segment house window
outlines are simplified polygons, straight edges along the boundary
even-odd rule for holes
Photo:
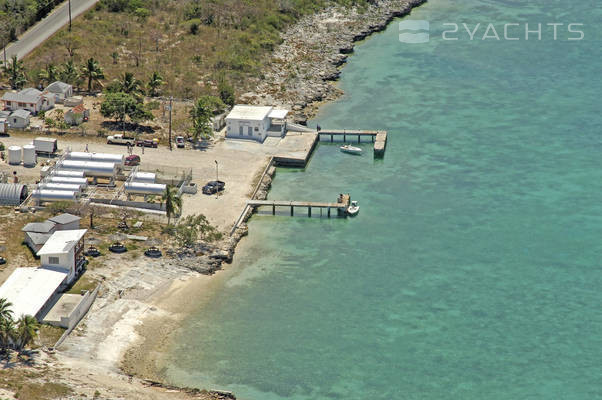
[[[258,129],[260,128],[256,127],[254,128],[255,132],[258,132],[260,130]]]
[[[49,257],[49,264],[58,265],[59,263],[59,257]]]

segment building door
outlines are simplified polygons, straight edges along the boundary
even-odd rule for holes
[[[243,136],[244,135],[243,130],[243,126],[239,126],[239,136]]]
[[[248,136],[252,136],[253,128],[250,126],[246,127],[248,128]]]

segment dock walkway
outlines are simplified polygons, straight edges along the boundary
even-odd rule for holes
[[[290,207],[290,215],[293,216],[295,208],[307,208],[308,216],[311,217],[313,208],[326,209],[328,218],[331,216],[331,210],[336,210],[339,216],[346,215],[347,209],[350,203],[350,196],[346,194],[341,197],[338,202],[322,202],[300,201],[290,201],[268,200],[247,200],[247,206],[253,208],[264,206],[268,206],[272,207],[272,214],[276,215],[276,207]]]
[[[374,154],[378,157],[382,157],[385,151],[387,140],[387,131],[369,130],[334,130],[325,129],[318,131],[318,137],[321,138],[324,136],[330,136],[330,141],[333,142],[335,137],[342,138],[345,143],[348,137],[357,137],[357,143],[361,143],[362,136],[363,137],[369,136],[374,144]]]

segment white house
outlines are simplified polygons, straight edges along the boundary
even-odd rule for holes
[[[27,110],[21,109],[11,113],[8,119],[9,127],[15,129],[23,129],[30,125],[30,120],[31,112]]]
[[[34,88],[27,88],[17,92],[8,92],[4,94],[0,100],[2,104],[2,109],[11,111],[24,110],[30,111],[32,114],[36,114],[41,111],[45,111],[54,107],[55,101],[55,95],[47,92],[43,93]]]
[[[68,272],[67,283],[73,282],[83,270],[85,264],[84,247],[84,236],[87,231],[86,229],[72,230],[58,231],[54,232],[37,254],[41,259],[41,267],[48,268]]]
[[[267,136],[278,137],[282,137],[286,132],[286,122],[285,120],[288,110],[276,109],[270,106],[235,105],[226,118],[226,137],[230,138],[249,139],[263,142]]]
[[[67,98],[73,96],[73,89],[72,85],[63,82],[57,81],[47,86],[45,90],[47,92],[54,94],[56,103],[62,103]]]

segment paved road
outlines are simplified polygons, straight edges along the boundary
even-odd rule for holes
[[[32,51],[52,35],[69,22],[68,1],[65,1],[50,14],[32,27],[20,37],[18,41],[11,44],[6,48],[6,57],[10,58],[15,55],[20,59],[24,57]],[[74,19],[93,6],[99,0],[71,0],[71,4],[72,18]]]

